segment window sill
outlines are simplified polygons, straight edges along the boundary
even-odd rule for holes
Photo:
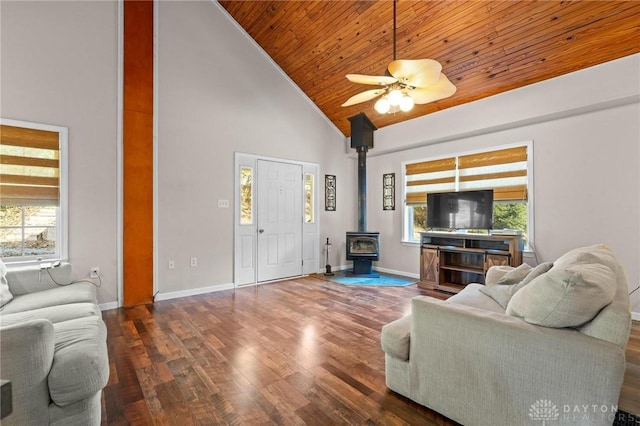
[[[68,262],[56,257],[54,258],[47,258],[36,260],[15,260],[11,261],[11,260],[2,259],[2,261],[8,269],[15,268],[32,266],[47,263],[53,263],[57,261],[61,261],[59,262],[63,263]]]

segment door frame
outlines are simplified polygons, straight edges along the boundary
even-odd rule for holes
[[[302,179],[308,174],[314,175],[313,213],[314,222],[307,224],[302,220],[302,254],[303,262],[302,272],[303,276],[319,271],[319,204],[321,188],[319,178],[319,165],[314,163],[235,152],[234,171],[234,244],[233,269],[234,273],[233,280],[235,287],[265,283],[257,281],[257,203],[257,162],[261,160],[298,165],[302,167]],[[240,225],[240,169],[246,167],[252,168],[254,175],[252,189],[252,214],[253,220],[251,225]],[[304,213],[304,182],[302,183],[302,191],[303,215]],[[247,251],[250,251],[250,259],[247,259]]]

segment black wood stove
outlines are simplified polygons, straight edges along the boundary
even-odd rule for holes
[[[364,113],[349,118],[351,125],[351,146],[358,152],[358,232],[346,232],[346,260],[353,260],[353,275],[365,275],[375,277],[380,276],[372,271],[372,262],[379,260],[379,232],[367,232],[366,219],[366,154],[369,148],[373,148],[373,132],[377,130]]]

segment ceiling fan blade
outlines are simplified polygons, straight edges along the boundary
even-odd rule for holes
[[[415,104],[424,104],[449,97],[455,93],[457,89],[455,85],[451,83],[445,75],[441,72],[439,82],[433,86],[426,88],[417,88],[409,91],[409,95],[413,98]]]
[[[385,93],[385,89],[371,89],[373,90],[368,90],[357,94],[351,97],[344,103],[340,106],[345,107],[353,105],[370,100],[376,97]]]
[[[398,80],[394,77],[388,76],[373,76],[358,74],[347,74],[346,77],[351,82],[359,84],[376,85],[386,85],[394,83]]]
[[[440,63],[431,59],[405,60],[402,59],[391,62],[388,67],[389,73],[402,82],[414,87],[428,87],[438,83],[442,67]]]

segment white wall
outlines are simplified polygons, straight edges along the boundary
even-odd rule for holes
[[[294,160],[319,163],[322,178],[318,190],[322,190],[325,173],[338,175],[338,205],[343,213],[349,191],[341,185],[348,180],[349,162],[344,154],[344,137],[245,34],[216,2],[159,2],[158,39],[158,263],[157,286],[160,296],[185,294],[195,289],[233,283],[233,208],[217,209],[217,199],[234,200],[234,153],[238,152]],[[344,239],[345,219],[343,215],[325,213],[322,209],[320,216],[322,229],[321,244],[327,236]],[[198,257],[198,268],[189,267],[189,257]],[[168,270],[169,260],[175,260],[175,269]]]
[[[570,248],[597,243],[607,243],[617,254],[627,271],[630,291],[640,284],[640,55],[635,55],[513,91],[378,130],[375,135],[375,147],[370,153],[368,164],[369,194],[368,199],[369,229],[382,231],[381,258],[378,267],[418,274],[419,253],[417,245],[400,244],[402,227],[401,208],[393,212],[382,211],[382,173],[396,172],[397,179],[397,207],[402,204],[401,162],[530,140],[534,141],[534,241],[538,261],[554,260]],[[634,312],[640,312],[640,300],[634,296]]]
[[[113,302],[117,297],[117,187],[117,124],[117,4],[111,1],[91,2],[26,2],[0,1],[1,26],[0,43],[0,115],[5,118],[69,127],[69,259],[73,265],[75,278],[87,277],[90,267],[99,266],[104,282],[98,294],[100,303]]]

